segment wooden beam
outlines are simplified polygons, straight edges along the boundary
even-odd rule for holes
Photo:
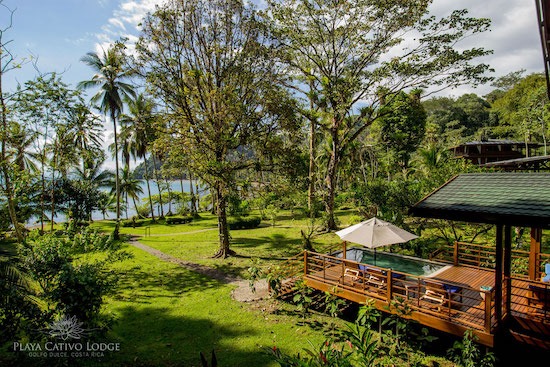
[[[344,259],[345,261],[347,254],[347,243],[345,240],[343,243],[343,248],[342,259]]]
[[[503,270],[502,268],[503,260],[502,262],[503,254],[503,240],[502,236],[503,228],[502,224],[497,224],[496,229],[496,242],[495,265],[495,311],[496,321],[500,327],[502,320],[502,274]]]
[[[511,225],[504,225],[504,244],[503,249],[504,253],[503,264],[503,268],[505,287],[504,301],[507,318],[510,314],[511,306],[511,250],[512,252],[511,243]]]
[[[539,228],[531,228],[531,241],[530,245],[529,266],[529,280],[538,280],[540,275],[540,258],[541,246],[542,230]]]

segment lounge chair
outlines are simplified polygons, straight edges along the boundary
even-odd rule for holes
[[[343,274],[340,278],[339,282],[343,284],[344,284],[346,279],[348,279],[351,281],[352,285],[360,281],[361,272],[358,265],[354,263],[347,263]]]
[[[542,277],[541,281],[546,283],[550,283],[550,263],[546,264],[545,265],[545,276]]]
[[[460,302],[462,302],[462,287],[458,286],[435,281],[428,280],[424,280],[425,292],[420,298],[420,300],[425,300],[430,301],[436,305],[438,310],[441,311],[441,307],[445,305],[451,307],[453,298],[456,296],[460,296]]]
[[[546,311],[550,311],[550,284],[548,285],[541,284],[541,285],[534,284],[530,284],[529,289],[531,294],[528,298],[528,304],[532,309],[532,311],[536,311],[541,310]]]

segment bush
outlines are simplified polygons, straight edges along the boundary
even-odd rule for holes
[[[96,326],[104,295],[111,289],[114,283],[102,270],[97,264],[86,264],[74,266],[68,262],[63,268],[58,276],[56,286],[48,296],[56,305],[56,309],[66,315],[75,316],[79,321],[84,323],[88,326]]]
[[[23,264],[29,275],[34,279],[40,282],[46,281],[55,277],[65,264],[71,261],[69,251],[70,245],[63,240],[64,239],[49,235],[44,236],[36,236],[36,238],[30,238],[27,242],[26,247],[21,249],[21,254],[23,258]]]
[[[357,224],[365,220],[365,218],[361,216],[357,215],[351,215],[348,220],[348,224],[352,225]]]
[[[150,220],[148,219],[136,219],[132,218],[134,219],[122,221],[121,223],[122,227],[140,227],[147,224],[150,224]]]
[[[111,240],[109,236],[94,230],[88,228],[80,233],[75,234],[72,243],[72,249],[77,252],[82,252],[101,251],[110,249],[114,241]]]
[[[170,225],[177,224],[183,224],[191,222],[193,219],[193,217],[191,216],[186,216],[184,217],[168,217],[165,219],[165,223]]]
[[[261,221],[261,217],[248,217],[244,218],[240,217],[234,217],[232,218],[228,218],[228,221],[227,221],[229,229],[233,230],[242,229],[251,229],[256,228],[260,225]]]

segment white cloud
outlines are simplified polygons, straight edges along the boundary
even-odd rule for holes
[[[137,35],[139,31],[139,25],[147,13],[154,11],[156,6],[162,4],[166,0],[123,0],[119,5],[118,9],[114,10],[113,15],[101,28],[103,32],[96,35],[99,42],[95,46],[96,52],[107,48],[113,43],[120,38],[128,38],[131,44],[137,41]]]

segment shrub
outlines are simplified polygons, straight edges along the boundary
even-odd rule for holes
[[[72,241],[72,249],[77,252],[82,252],[101,251],[106,250],[110,248],[114,242],[110,238],[109,236],[94,230],[88,228],[83,231],[75,235]]]
[[[56,302],[56,309],[66,315],[75,316],[79,321],[84,323],[89,326],[96,324],[103,300],[104,295],[111,289],[114,283],[102,269],[95,264],[86,264],[74,266],[69,263],[64,266],[58,276],[56,286],[48,295],[51,301]]]
[[[43,282],[56,276],[65,264],[71,261],[69,250],[70,246],[61,238],[49,235],[43,236],[34,236],[29,238],[25,247],[20,250],[23,257],[23,264],[29,275],[34,279],[40,282]]]
[[[193,219],[193,217],[191,216],[186,216],[184,217],[168,217],[165,219],[165,223],[170,225],[177,224],[183,224],[191,222]]]
[[[348,220],[348,224],[352,225],[357,224],[365,220],[365,218],[361,216],[357,215],[351,215]]]
[[[132,218],[134,219],[122,221],[121,223],[122,227],[140,227],[142,226],[150,223],[150,220],[148,219],[138,219]]]
[[[260,225],[261,221],[261,217],[248,217],[244,218],[240,217],[234,217],[232,218],[228,218],[228,221],[227,221],[229,229],[233,230],[242,229],[251,229],[256,228]]]

